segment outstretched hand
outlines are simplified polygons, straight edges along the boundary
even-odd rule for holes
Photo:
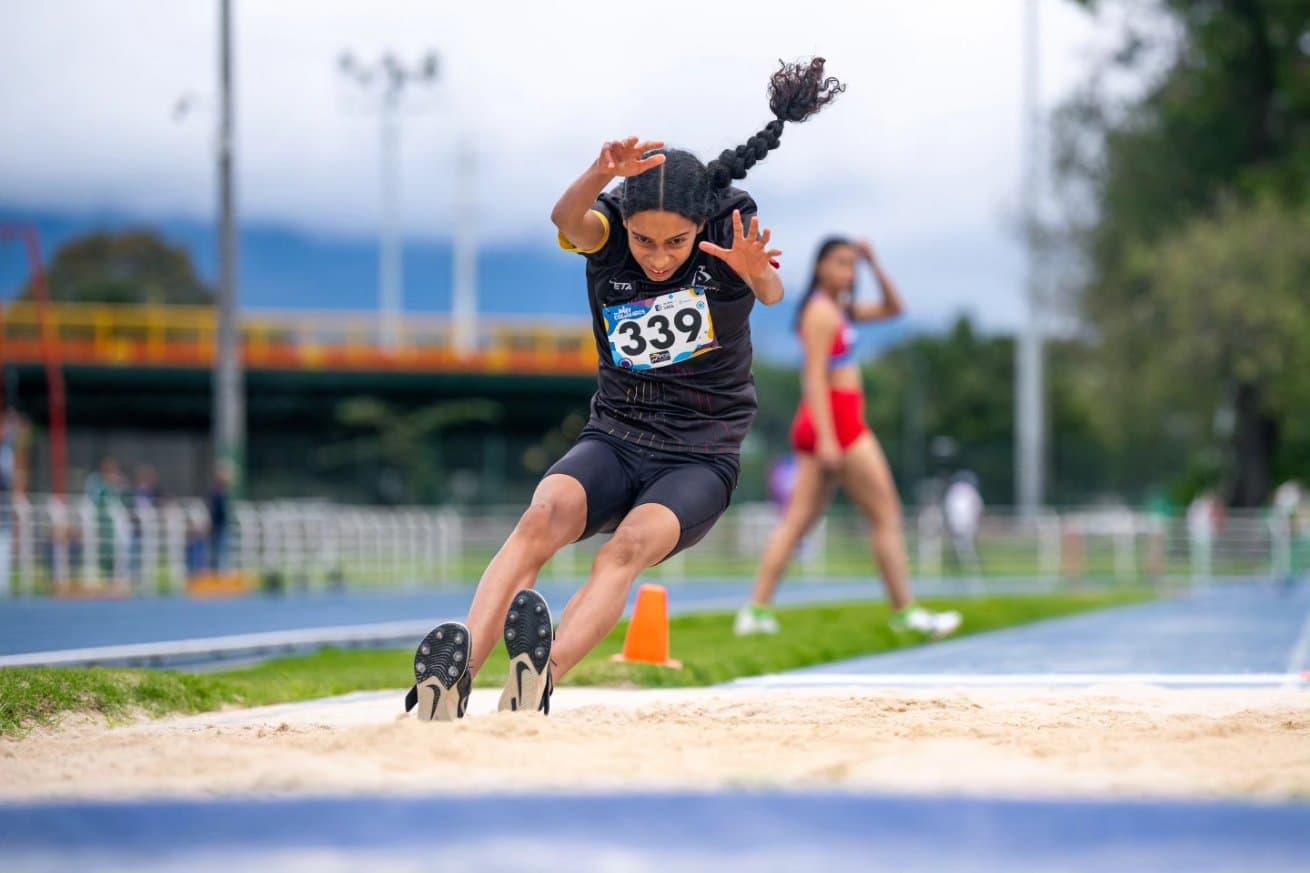
[[[653,150],[663,148],[665,143],[656,141],[640,141],[635,137],[605,143],[597,160],[597,167],[601,172],[618,177],[630,177],[639,175],[664,163],[666,159],[664,155],[643,156]]]
[[[748,233],[744,231],[740,210],[733,211],[734,238],[732,248],[726,249],[704,240],[699,244],[700,250],[719,258],[729,265],[740,277],[748,282],[767,275],[772,268],[771,262],[782,254],[781,250],[767,248],[772,232],[766,228],[761,235],[758,216],[752,218]]]

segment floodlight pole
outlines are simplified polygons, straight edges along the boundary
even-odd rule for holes
[[[452,307],[455,347],[460,355],[468,355],[476,350],[478,327],[476,197],[476,154],[471,138],[463,137],[457,146],[455,191],[456,217],[454,228],[454,257]]]
[[[219,280],[217,304],[218,329],[213,382],[213,444],[216,473],[225,468],[230,475],[232,492],[238,492],[243,481],[244,465],[245,421],[242,362],[238,331],[237,241],[234,169],[234,119],[232,37],[232,0],[220,0],[219,105],[217,156],[218,169],[219,229]]]
[[[403,252],[399,224],[400,203],[399,198],[399,114],[397,110],[397,91],[389,89],[382,99],[380,123],[380,198],[381,204],[380,227],[379,275],[380,312],[382,341],[385,348],[396,349],[400,343],[404,302]]]
[[[1023,517],[1032,517],[1045,500],[1046,436],[1042,308],[1036,234],[1037,200],[1040,192],[1039,35],[1039,0],[1023,0],[1023,69],[1021,194],[1026,261],[1024,289],[1025,315],[1015,348],[1015,409],[1016,429],[1015,452],[1015,490],[1017,503]]]
[[[436,78],[436,56],[430,52],[415,68],[406,67],[392,54],[386,54],[375,64],[365,67],[351,53],[339,57],[338,70],[363,90],[377,96],[380,125],[379,156],[380,207],[379,254],[379,314],[381,338],[383,347],[394,350],[400,347],[403,324],[404,296],[403,254],[400,221],[400,118],[404,92],[407,85],[432,83]]]

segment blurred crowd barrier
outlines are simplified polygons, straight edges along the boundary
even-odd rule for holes
[[[472,585],[515,525],[518,509],[460,511],[450,508],[376,508],[307,501],[233,503],[216,526],[206,500],[172,500],[158,506],[36,496],[16,499],[0,520],[0,596],[134,596],[183,594],[217,578],[238,579],[237,590],[308,591]],[[937,506],[909,510],[904,525],[914,577],[950,579],[986,592],[989,582],[1018,579],[1139,583],[1241,576],[1285,579],[1310,570],[1310,516],[1272,511],[1229,512],[1221,516],[1180,518],[1116,509],[1066,509],[1024,517],[1005,509],[988,509],[971,529],[952,529]],[[699,547],[674,557],[649,573],[656,580],[749,579],[779,515],[768,503],[734,506]],[[876,576],[865,520],[839,506],[818,525],[800,548],[788,577],[798,582],[871,578]],[[569,580],[584,576],[603,537],[564,549],[543,571],[543,578]]]

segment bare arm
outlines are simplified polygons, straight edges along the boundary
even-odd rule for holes
[[[898,317],[904,313],[905,305],[896,284],[886,272],[877,258],[871,243],[867,241],[862,241],[856,246],[875,275],[883,300],[876,303],[871,302],[855,303],[851,308],[851,319],[860,322],[886,320]]]
[[[770,262],[782,254],[781,250],[767,248],[771,237],[771,231],[765,228],[761,234],[758,216],[752,217],[748,234],[744,229],[740,210],[733,210],[734,238],[732,248],[725,249],[708,241],[700,242],[700,249],[719,258],[729,265],[752,291],[761,303],[770,306],[782,301],[784,290],[780,275]]]
[[[598,158],[563,194],[552,211],[551,220],[572,246],[581,252],[589,252],[602,245],[609,231],[604,221],[592,208],[599,196],[615,178],[634,176],[660,165],[666,160],[662,154],[643,159],[645,153],[663,146],[661,142],[639,142],[635,136],[625,140],[605,143]]]

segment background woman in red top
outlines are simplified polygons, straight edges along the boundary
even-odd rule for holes
[[[912,604],[900,500],[884,453],[865,421],[865,403],[860,370],[854,355],[856,336],[851,322],[873,322],[899,317],[905,308],[897,287],[881,266],[870,243],[830,237],[820,246],[809,288],[798,310],[797,326],[804,348],[803,399],[792,429],[792,443],[798,454],[797,480],[786,514],[766,547],[751,603],[739,612],[736,623],[737,634],[775,633],[780,629],[771,602],[799,542],[821,517],[840,483],[869,521],[873,549],[894,611],[893,628],[941,637],[959,628],[960,616],[954,612],[935,613]],[[883,298],[878,302],[856,302],[853,295],[858,263],[862,258],[872,269]]]

